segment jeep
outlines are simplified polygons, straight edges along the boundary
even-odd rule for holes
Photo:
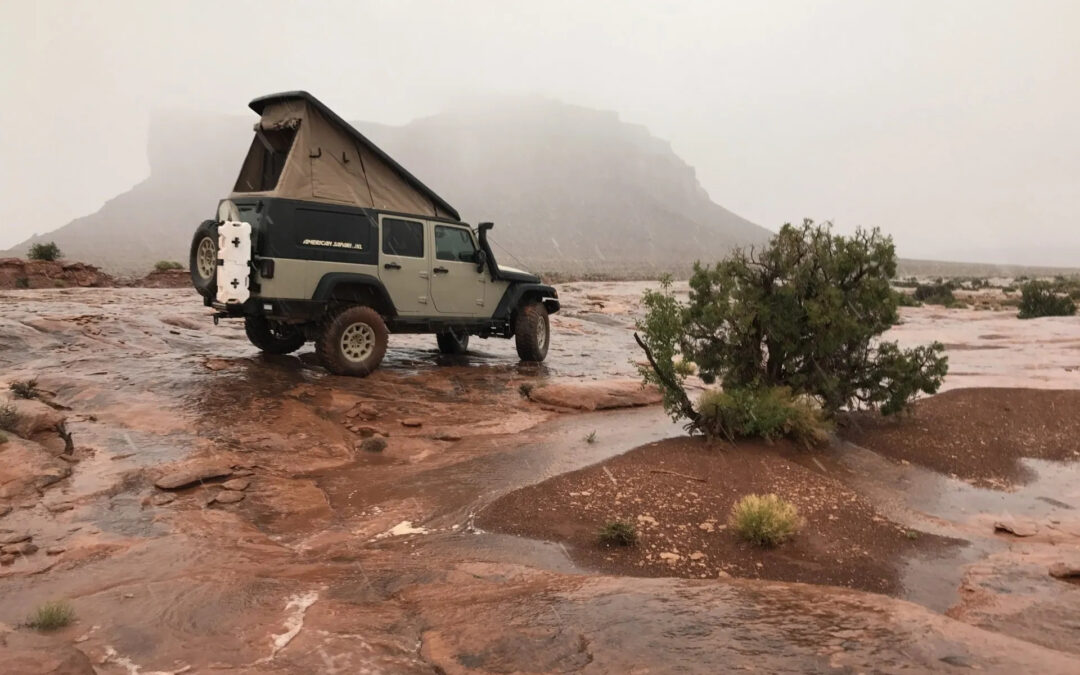
[[[465,354],[471,336],[513,338],[522,361],[544,361],[550,341],[549,314],[559,311],[558,293],[533,274],[497,264],[486,236],[493,225],[481,222],[475,230],[462,221],[454,208],[317,99],[302,90],[257,97],[249,106],[260,117],[233,191],[218,204],[217,217],[199,224],[192,241],[189,261],[192,284],[214,311],[213,319],[242,318],[249,341],[263,352],[286,355],[311,340],[324,367],[335,374],[365,376],[378,367],[386,352],[390,333],[435,333],[439,350],[446,354]]]

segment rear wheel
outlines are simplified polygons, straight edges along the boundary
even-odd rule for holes
[[[192,241],[189,258],[189,270],[194,287],[203,297],[211,299],[216,296],[217,286],[216,274],[218,253],[217,248],[218,235],[217,230],[217,222],[212,220],[206,220],[197,228]]]
[[[463,332],[458,333],[453,330],[447,331],[436,334],[439,349],[442,354],[453,355],[461,355],[467,352],[469,341],[469,335]]]
[[[550,335],[549,328],[548,312],[542,303],[536,302],[530,302],[519,309],[515,322],[515,339],[517,352],[521,360],[525,361],[540,362],[545,359],[548,349]]]
[[[316,342],[317,352],[325,367],[335,375],[366,376],[376,369],[385,355],[388,343],[388,331],[380,315],[374,309],[364,306],[351,306],[337,313],[330,320]]]
[[[270,321],[264,316],[246,316],[245,321],[245,331],[250,342],[262,351],[271,354],[288,354],[302,347],[305,341],[305,337],[302,330],[299,326]]]

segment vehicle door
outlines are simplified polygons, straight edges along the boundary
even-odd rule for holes
[[[380,217],[380,244],[379,277],[389,294],[398,312],[403,315],[421,315],[433,313],[429,300],[429,265],[427,225],[424,221],[385,215]]]
[[[434,253],[431,270],[431,297],[439,314],[457,316],[478,316],[485,312],[485,286],[487,279],[485,273],[477,270],[477,254],[478,248],[468,227],[432,222],[430,226],[434,243]]]

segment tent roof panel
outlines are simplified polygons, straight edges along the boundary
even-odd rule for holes
[[[305,91],[288,91],[261,96],[251,101],[248,106],[260,116],[266,107],[272,104],[292,100],[306,100],[328,119],[342,127],[361,144],[370,150],[402,176],[406,181],[423,194],[429,197],[440,211],[447,213],[455,220],[460,220],[460,215],[452,206],[424,184],[352,126],[311,94]]]

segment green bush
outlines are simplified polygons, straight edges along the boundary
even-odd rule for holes
[[[935,283],[931,284],[919,284],[915,289],[913,295],[914,299],[925,304],[934,305],[942,305],[946,307],[950,307],[955,305],[957,301],[949,284],[941,283]]]
[[[922,306],[922,303],[916,300],[912,295],[902,291],[895,291],[895,297],[896,303],[898,307],[918,307]]]
[[[1021,290],[1018,318],[1027,319],[1050,316],[1073,316],[1076,312],[1076,305],[1072,298],[1067,295],[1058,295],[1054,284],[1046,281],[1034,280],[1024,284]]]
[[[18,423],[18,414],[14,406],[10,404],[0,404],[0,430],[13,431]]]
[[[832,234],[830,224],[816,225],[807,219],[800,228],[785,224],[763,249],[738,250],[712,267],[695,264],[687,303],[678,301],[671,290],[669,279],[662,280],[660,289],[647,291],[643,298],[645,313],[634,336],[649,362],[638,369],[645,381],[661,388],[665,410],[675,419],[686,419],[689,430],[712,434],[730,427],[705,418],[690,399],[683,383],[694,372],[708,385],[718,381],[727,392],[787,387],[795,400],[804,395],[820,402],[825,420],[842,409],[867,408],[890,414],[904,410],[919,393],[936,393],[947,371],[947,359],[940,343],[903,351],[893,342],[881,341],[878,337],[898,321],[896,291],[889,285],[897,267],[893,241],[876,230],[859,230],[851,238]]]
[[[729,526],[742,538],[752,543],[765,547],[775,546],[793,536],[801,525],[802,521],[795,506],[775,494],[761,495],[751,494],[742,498],[733,506],[729,519]]]
[[[9,384],[9,389],[17,398],[24,399],[34,399],[40,397],[40,392],[37,387],[37,379],[32,379],[20,381],[14,381]]]
[[[629,546],[634,545],[637,541],[637,534],[635,526],[631,523],[626,521],[617,520],[606,523],[599,531],[597,535],[599,542],[604,545],[611,546]]]
[[[62,257],[62,253],[57,245],[52,241],[47,243],[36,243],[32,245],[28,253],[28,258],[32,260],[50,261],[54,261]]]
[[[762,438],[769,441],[781,438],[788,438],[809,446],[825,442],[833,426],[825,417],[819,404],[807,396],[795,397],[787,387],[774,387],[765,389],[710,390],[702,394],[698,401],[697,410],[701,416],[702,430],[708,435],[727,438],[732,441],[741,438]]]
[[[156,262],[154,266],[155,271],[160,272],[183,269],[183,265],[181,263],[174,261],[161,260]]]
[[[15,289],[29,289],[29,279],[26,277],[15,277]]]
[[[45,603],[37,608],[32,616],[27,620],[26,625],[31,628],[43,631],[55,630],[69,625],[74,619],[74,610],[68,603],[61,601]]]

